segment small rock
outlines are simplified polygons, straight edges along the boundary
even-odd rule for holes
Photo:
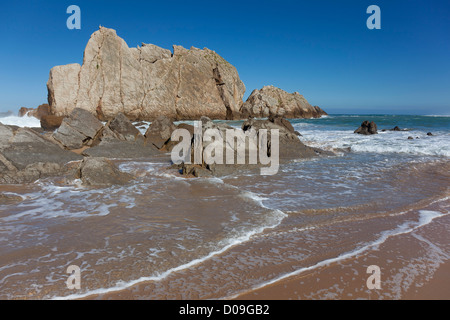
[[[427,136],[433,136],[433,135],[430,131],[429,133],[428,131]]]
[[[138,136],[142,136],[140,132],[123,113],[119,113],[109,124],[109,128],[118,136],[119,140],[130,141],[136,141]]]
[[[151,143],[159,149],[163,148],[165,144],[169,142],[172,134],[177,128],[170,119],[164,116],[159,116],[156,120],[152,122],[145,135],[147,143]]]
[[[41,118],[40,122],[41,124],[41,128],[45,130],[46,131],[54,131],[60,127],[64,118],[64,117],[57,116],[53,115],[43,115]]]
[[[129,183],[134,177],[127,173],[122,172],[109,160],[105,158],[97,158],[85,158],[81,163],[79,169],[77,173],[76,178],[81,179],[83,185],[92,186],[100,186],[123,185]]]
[[[413,140],[414,138],[411,136],[408,137],[409,140]]]

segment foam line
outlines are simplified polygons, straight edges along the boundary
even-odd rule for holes
[[[234,299],[245,293],[260,289],[290,277],[296,276],[307,271],[313,270],[340,261],[352,258],[370,249],[375,249],[382,244],[389,238],[395,236],[410,233],[432,222],[435,218],[444,216],[448,214],[444,214],[434,211],[420,210],[420,217],[416,226],[410,226],[410,222],[405,223],[393,230],[384,232],[381,234],[380,238],[360,248],[353,251],[342,254],[337,257],[324,260],[317,263],[311,266],[302,268],[297,270],[277,277],[252,288],[252,290],[239,293],[226,299]]]

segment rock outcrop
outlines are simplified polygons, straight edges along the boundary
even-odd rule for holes
[[[299,133],[295,131],[289,121],[282,117],[271,117],[267,120],[258,120],[250,119],[243,123],[242,128],[245,132],[249,130],[254,130],[258,132],[262,129],[266,129],[269,131],[273,129],[279,130],[279,155],[280,161],[283,161],[295,159],[306,159],[316,157],[322,155],[334,155],[334,153],[316,148],[306,146],[298,137]]]
[[[90,146],[94,140],[98,132],[103,126],[101,122],[92,114],[84,109],[77,108],[72,111],[68,117],[63,120],[61,125],[57,131],[53,134],[53,138],[61,143],[66,149],[71,150],[79,149],[85,146]]]
[[[52,114],[59,116],[68,116],[74,108],[81,108],[97,116],[101,120],[112,120],[118,113],[122,113],[131,120],[153,120],[160,116],[165,116],[174,120],[185,120],[198,119],[205,114],[213,119],[228,119],[239,118],[239,111],[243,103],[242,99],[245,91],[245,87],[234,67],[215,52],[206,48],[202,50],[193,47],[189,50],[179,46],[173,46],[173,52],[150,44],[144,44],[136,48],[129,48],[125,41],[117,35],[115,30],[102,27],[92,35],[84,52],[83,65],[73,64],[51,68],[48,84],[48,100]]]
[[[263,118],[271,116],[279,116],[287,118],[318,118],[328,114],[320,108],[310,105],[306,99],[297,92],[291,94],[281,89],[271,86],[266,86],[259,90],[254,90],[242,107],[241,110],[242,117],[248,117]]]
[[[230,141],[228,138],[227,130],[240,130],[223,123],[215,123],[206,117],[201,117],[203,139],[200,152],[203,156],[202,163],[195,163],[195,144],[196,136],[191,141],[191,164],[182,163],[182,164],[175,166],[181,174],[188,176],[201,177],[229,175],[241,170],[250,171],[264,167],[262,163],[251,164],[249,160],[249,154],[259,154],[261,146],[259,146],[261,129],[266,129],[270,137],[271,129],[278,129],[279,137],[279,162],[282,163],[296,159],[307,159],[320,156],[334,155],[334,153],[315,148],[310,147],[303,144],[298,137],[299,134],[294,129],[289,121],[284,118],[271,116],[268,120],[261,120],[249,119],[242,124],[242,135],[238,134]],[[209,152],[205,152],[208,149],[222,148],[221,142],[223,142],[222,155],[223,159],[222,163],[215,162],[210,165],[208,160]],[[240,163],[237,157],[239,151],[236,142],[244,146],[245,152],[245,163]],[[206,132],[210,129],[216,129],[218,135],[212,140],[208,139],[205,141]],[[266,150],[268,158],[272,156],[272,147],[270,143],[271,139],[268,137]],[[227,163],[228,155],[228,150],[234,155],[234,159],[231,163]],[[245,134],[248,137],[255,137],[254,143],[246,140]],[[191,129],[185,128],[190,132],[192,137]]]
[[[25,128],[16,128],[0,124],[0,183],[6,184],[31,182],[40,178],[60,174],[65,170],[64,167],[68,162],[80,160],[82,157],[72,152],[64,150],[54,143],[37,134],[34,130]]]
[[[124,114],[118,113],[115,118],[104,125],[90,112],[80,108],[75,108],[68,117],[64,118],[62,124],[59,128],[52,136],[63,148],[77,152],[85,156],[115,158],[130,159],[147,157],[160,154],[159,150],[150,143],[146,143],[144,136],[136,128]]]
[[[178,129],[177,128],[172,121],[168,118],[164,116],[159,116],[156,120],[152,122],[145,134],[146,139],[147,143],[153,144],[156,148],[161,149],[170,142],[171,136],[174,130]]]
[[[376,134],[378,133],[377,129],[377,125],[372,121],[373,122],[370,122],[366,120],[366,121],[363,122],[359,128],[354,131],[354,133],[366,135]]]

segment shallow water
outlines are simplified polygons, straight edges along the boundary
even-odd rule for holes
[[[341,152],[336,156],[304,161],[295,161],[281,166],[277,175],[262,176],[243,173],[221,179],[184,179],[167,170],[168,162],[162,159],[135,161],[117,161],[120,168],[138,177],[131,185],[98,189],[81,187],[78,180],[64,186],[56,179],[46,179],[26,186],[0,186],[1,193],[21,196],[24,201],[0,206],[0,299],[28,299],[75,298],[99,294],[103,298],[107,292],[127,297],[163,299],[170,298],[226,298],[312,268],[353,255],[357,255],[400,233],[410,233],[449,213],[450,160],[449,118],[441,117],[354,116],[331,116],[321,119],[293,121],[294,127],[303,134],[302,140],[307,144],[329,149],[350,147],[351,152]],[[374,136],[363,136],[352,134],[361,122],[374,118],[379,130],[393,128],[395,124],[412,130],[403,132],[387,132]],[[66,287],[67,269],[71,264],[81,267],[81,290],[70,290]],[[406,140],[410,134],[421,139]],[[236,127],[242,122],[230,122]],[[431,130],[434,136],[426,135]]]

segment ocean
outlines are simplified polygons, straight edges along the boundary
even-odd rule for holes
[[[450,243],[448,235],[450,182],[450,116],[358,115],[331,115],[316,119],[296,119],[290,120],[304,144],[336,152],[336,156],[294,161],[281,165],[278,174],[271,176],[252,175],[244,172],[220,178],[182,178],[167,170],[169,156],[137,160],[116,160],[120,169],[138,177],[131,185],[105,188],[83,188],[77,179],[66,185],[56,178],[42,179],[32,184],[0,186],[0,193],[22,197],[22,202],[0,205],[0,299],[74,299],[78,298],[183,299],[224,299],[237,298],[294,277],[318,274],[323,277],[325,267],[340,266],[343,276],[324,287],[305,285],[289,296],[295,299],[359,298],[400,299],[413,290],[427,284],[439,267],[450,259]],[[383,290],[375,294],[365,287],[366,270],[356,264],[376,255],[378,260],[372,262],[384,269]],[[79,266],[81,274],[81,289],[69,289],[66,284],[68,277],[67,268],[72,265]],[[365,120],[375,121],[380,134],[367,136],[352,133]],[[1,123],[22,126],[39,126],[39,120],[10,116],[0,119]],[[227,121],[231,126],[240,127],[241,121]],[[406,131],[388,131],[396,126]],[[388,244],[396,248],[385,249]]]

